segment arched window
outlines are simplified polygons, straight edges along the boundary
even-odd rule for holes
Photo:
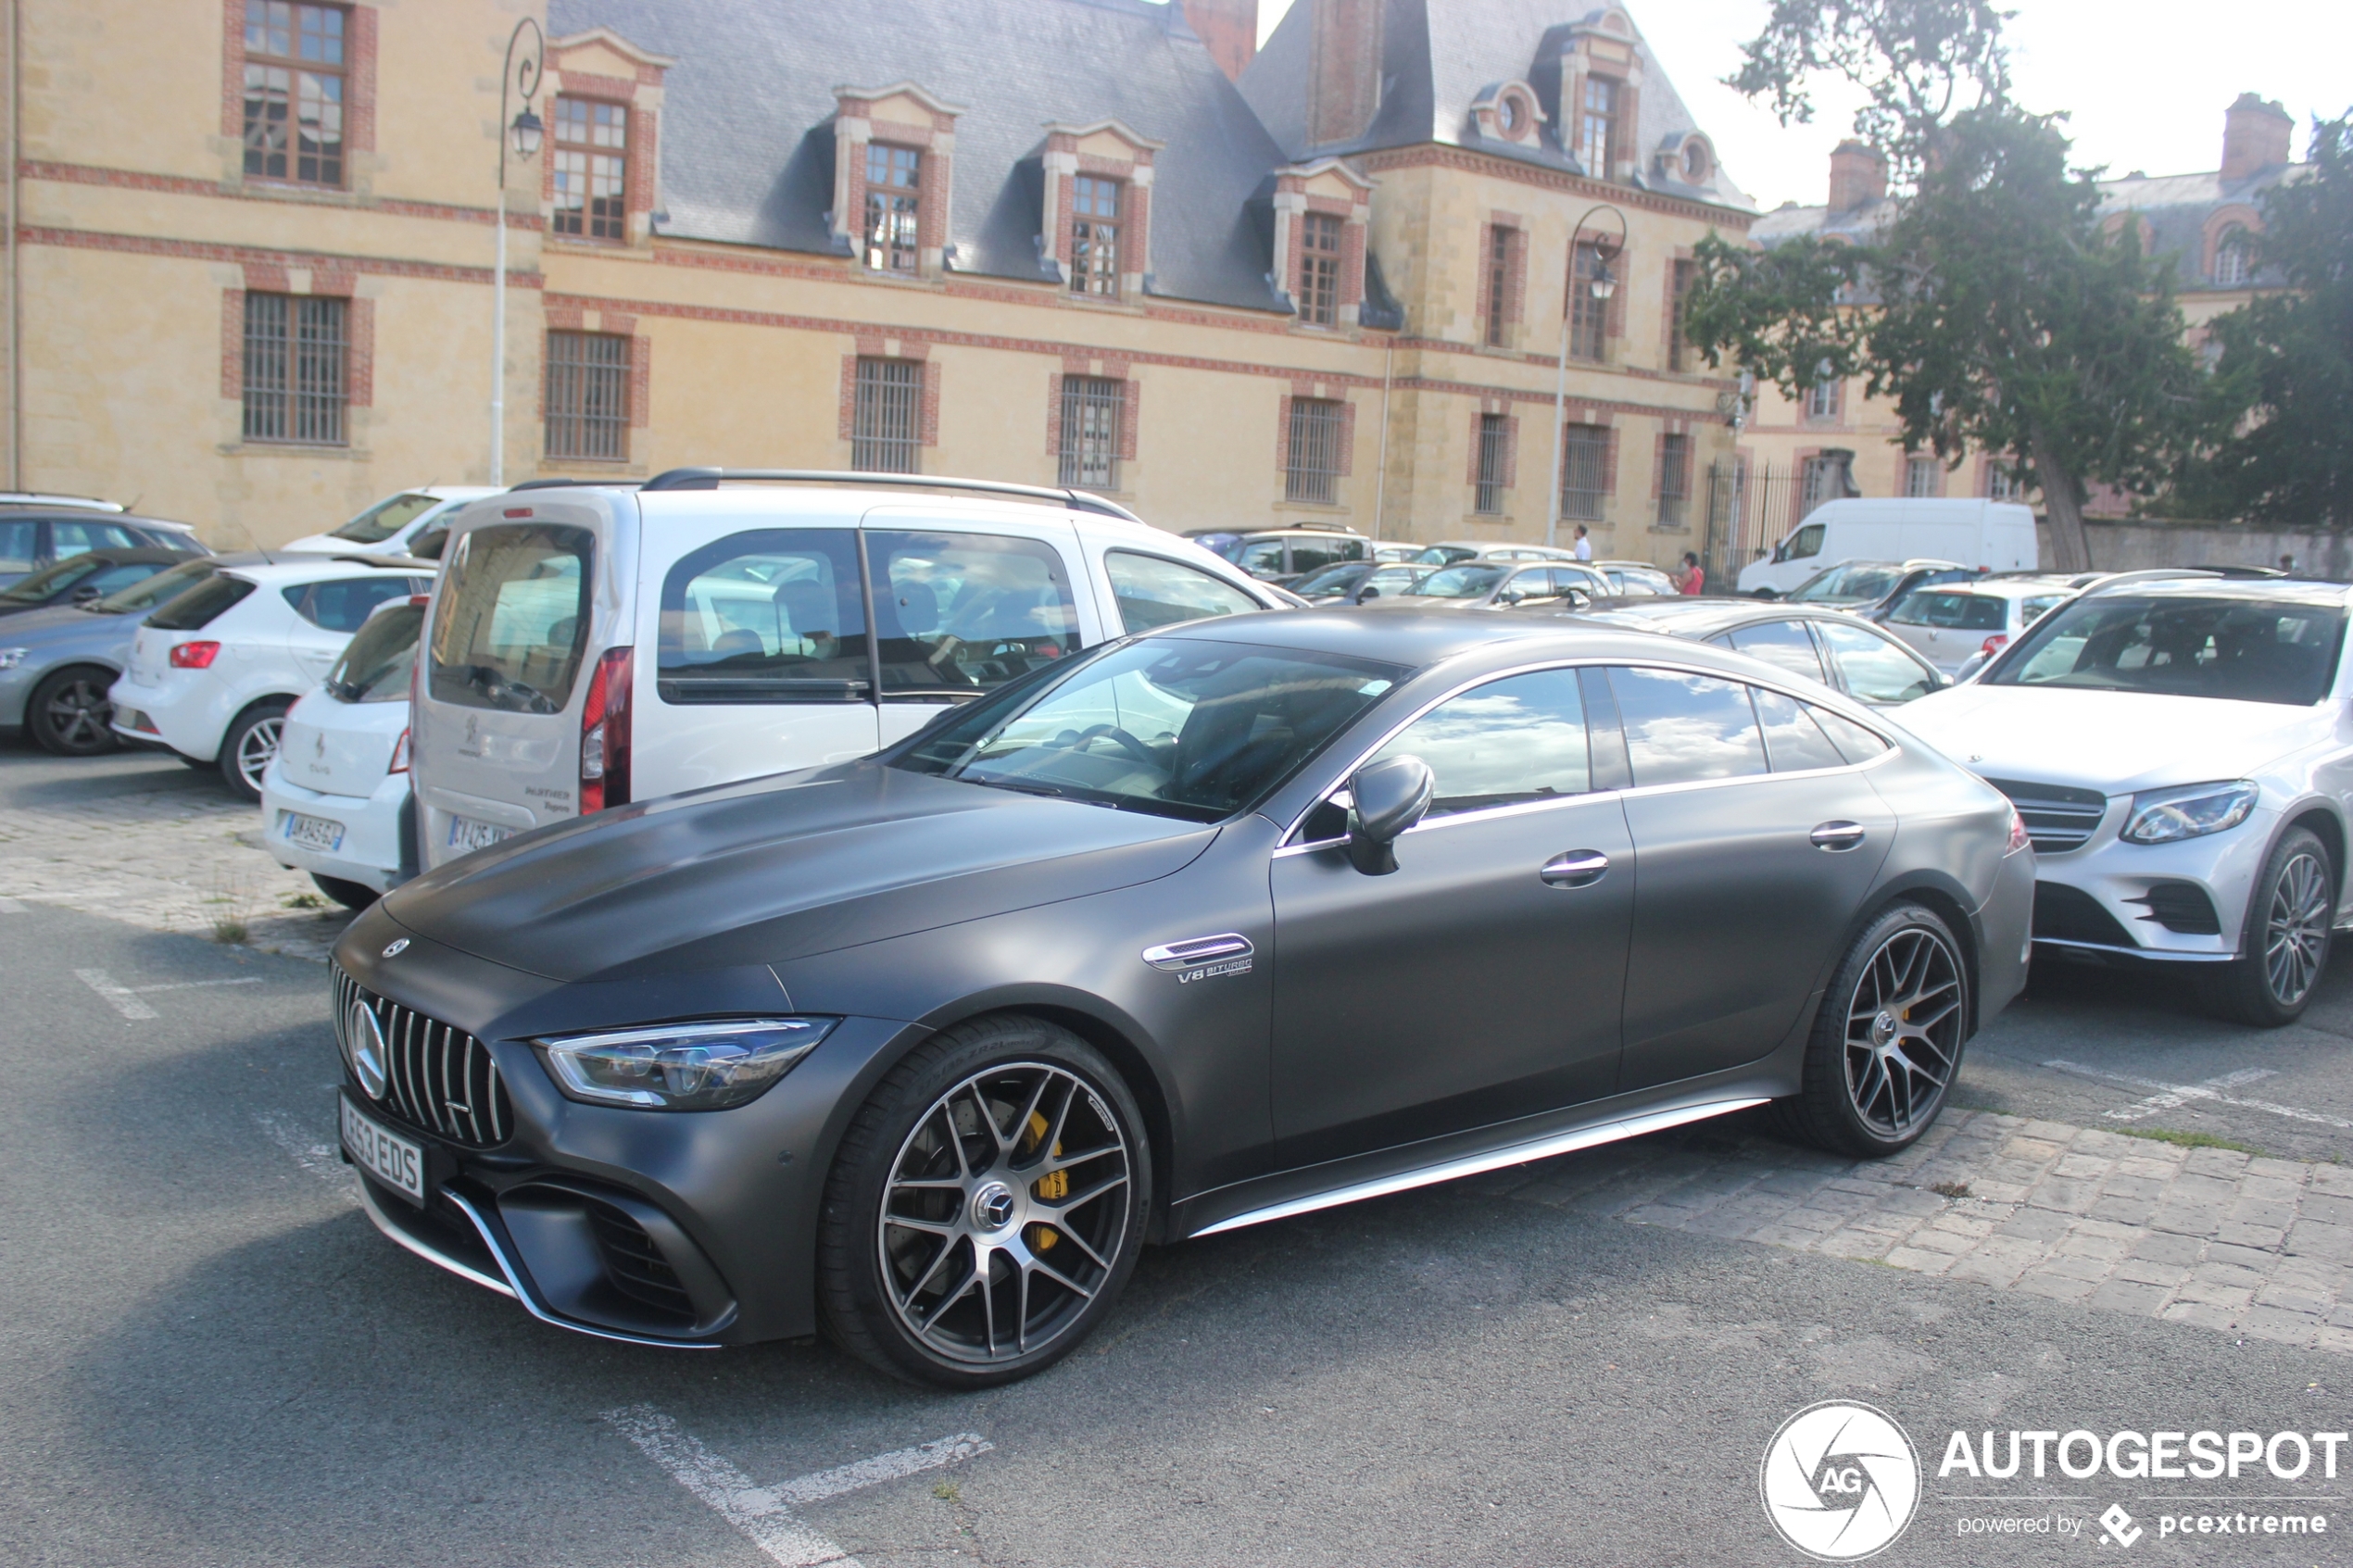
[[[2233,224],[2224,230],[2216,243],[2212,272],[2215,285],[2227,287],[2243,285],[2247,282],[2250,270],[2250,252],[2249,236],[2244,225]]]

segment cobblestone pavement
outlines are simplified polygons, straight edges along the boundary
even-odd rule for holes
[[[1949,1109],[1919,1144],[1891,1160],[1856,1162],[1738,1133],[1738,1123],[1603,1148],[1489,1178],[1490,1191],[1663,1227],[1831,1255],[2309,1348],[2353,1354],[2353,1167],[2264,1158],[1990,1112]]]

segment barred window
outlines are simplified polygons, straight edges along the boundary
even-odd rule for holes
[[[626,460],[629,415],[629,339],[621,336],[550,331],[547,340],[545,455],[549,458]]]
[[[1078,175],[1074,182],[1072,244],[1070,278],[1072,292],[1114,297],[1119,294],[1120,183],[1116,182]]]
[[[1591,521],[1601,521],[1606,494],[1610,431],[1604,426],[1572,424],[1565,427],[1562,488],[1560,510],[1564,519]]]
[[[346,301],[339,298],[249,293],[245,296],[243,437],[248,441],[339,445],[346,444]]]
[[[1691,437],[1687,434],[1668,433],[1662,440],[1658,521],[1661,527],[1680,527],[1686,524],[1691,484]]]
[[[1604,257],[1596,244],[1579,243],[1574,247],[1574,282],[1570,291],[1570,315],[1569,351],[1571,358],[1598,362],[1605,358],[1605,335],[1610,301],[1594,297],[1591,284],[1604,270]]]
[[[298,4],[289,0],[245,0],[243,130],[245,175],[296,183],[341,187],[345,179],[345,92],[346,15],[341,6]]]
[[[1124,406],[1125,382],[1107,378],[1070,376],[1063,380],[1061,417],[1060,484],[1097,491],[1115,491],[1118,487],[1118,458]]]
[[[1302,320],[1320,326],[1336,324],[1343,220],[1327,214],[1310,213],[1303,216],[1298,303]]]
[[[1940,495],[1940,461],[1932,457],[1916,455],[1907,458],[1906,466],[1905,495],[1909,498],[1927,498]]]
[[[553,108],[555,150],[553,160],[554,203],[552,229],[555,233],[606,240],[625,240],[628,110],[624,105],[559,96]]]
[[[923,383],[923,363],[915,360],[861,358],[857,364],[852,428],[852,469],[864,472],[919,472],[920,406]]]
[[[919,262],[921,153],[916,149],[870,143],[867,149],[865,211],[865,265],[878,271],[916,272]]]
[[[1500,513],[1503,508],[1503,495],[1506,482],[1509,431],[1507,416],[1490,413],[1479,416],[1477,480],[1475,491],[1475,509],[1480,513]]]
[[[1340,472],[1344,404],[1335,400],[1294,398],[1290,407],[1286,498],[1292,501],[1328,503],[1335,501]]]
[[[1490,229],[1488,302],[1485,342],[1490,346],[1504,346],[1506,340],[1511,248],[1513,231],[1499,224]]]

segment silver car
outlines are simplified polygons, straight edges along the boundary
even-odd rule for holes
[[[92,603],[39,609],[0,621],[0,727],[18,729],[53,754],[71,756],[91,755],[112,749],[118,742],[109,726],[108,689],[128,664],[132,644],[144,615],[212,576],[220,567],[260,557],[195,557]]]

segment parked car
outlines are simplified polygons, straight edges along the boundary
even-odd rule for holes
[[[390,563],[300,557],[278,563],[223,568],[148,615],[135,634],[126,671],[110,690],[113,731],[138,743],[167,746],[195,766],[217,766],[232,793],[258,802],[267,765],[277,752],[285,714],[295,701],[327,675],[354,631],[385,600],[429,592],[433,582],[431,562]]]
[[[56,606],[91,603],[192,558],[183,553],[152,547],[93,549],[71,556],[23,577],[0,592],[0,618],[11,617]]]
[[[321,685],[301,697],[286,714],[279,748],[263,773],[261,805],[267,846],[282,865],[307,871],[322,893],[351,909],[364,908],[384,892],[416,874],[419,862],[409,759],[409,707],[417,650],[429,596],[387,599],[374,609],[346,645]]]
[[[1903,722],[2012,797],[2025,819],[2040,857],[2034,940],[2051,951],[2104,960],[2183,965],[2217,1011],[2262,1027],[2292,1022],[2309,1006],[2342,908],[2353,792],[2353,748],[2343,719],[2353,690],[2344,665],[2348,590],[2342,584],[2181,576],[2096,584],[2043,616],[1991,661],[1974,682],[1912,706]]]
[[[429,868],[515,832],[634,799],[863,755],[900,739],[954,705],[1113,636],[1191,619],[1278,606],[1282,592],[1087,494],[912,476],[905,490],[868,476],[852,484],[722,483],[721,470],[680,470],[631,488],[581,486],[499,495],[459,513],[432,614],[421,701],[410,721],[422,856]]]
[[[1521,564],[1505,561],[1473,560],[1434,569],[1398,596],[1383,597],[1365,606],[1370,609],[1430,611],[1509,608],[1533,600],[1577,607],[1594,602],[1594,573],[1574,562]]]
[[[1943,583],[1974,581],[1983,574],[1948,561],[1917,559],[1906,561],[1846,560],[1816,574],[1786,596],[1760,595],[1753,596],[1839,608],[1868,619],[1876,619],[1882,609],[1918,587]]]
[[[1202,621],[1065,657],[874,756],[552,825],[396,887],[348,928],[331,972],[344,1067],[340,1118],[368,1213],[389,1237],[561,1327],[654,1346],[753,1342],[818,1330],[892,1374],[969,1389],[1027,1375],[1072,1350],[1111,1311],[1144,1239],[1202,1236],[1774,1102],[1797,1134],[1854,1158],[1908,1148],[1940,1113],[1970,1035],[2022,986],[2034,864],[2015,811],[1995,791],[1848,699],[1733,653],[1567,619],[1293,614]]]
[[[1465,540],[1446,540],[1424,546],[1411,558],[1418,565],[1445,566],[1474,559],[1503,560],[1574,560],[1574,552],[1566,548],[1491,541]]]
[[[1364,602],[1373,598],[1394,596],[1406,591],[1433,569],[1405,563],[1367,560],[1335,565],[1291,583],[1290,590],[1311,605],[1320,608]]]
[[[370,506],[334,531],[300,537],[280,547],[281,553],[346,553],[354,551],[437,560],[447,537],[449,515],[471,501],[505,492],[493,487],[466,485],[429,485],[396,493]]]
[[[1882,709],[1905,705],[1949,684],[1937,671],[1890,633],[1834,609],[1730,597],[1642,597],[1604,602],[1579,618],[1700,640],[1730,648],[1843,693],[1856,701]]]
[[[1587,563],[1604,575],[1617,594],[1629,596],[1673,596],[1680,593],[1673,580],[1666,571],[1650,562],[1620,560],[1602,560]]]
[[[1377,542],[1368,546],[1367,558],[1379,563],[1412,563],[1424,548],[1416,543],[1409,542]]]
[[[2078,592],[2074,577],[2036,575],[1991,578],[1914,589],[1887,608],[1879,622],[1947,675],[1956,677],[1971,657],[1991,657],[2043,615]]]
[[[1258,580],[1285,583],[1339,562],[1368,559],[1372,543],[1352,529],[1340,525],[1306,523],[1275,529],[1241,532],[1227,530],[1195,531],[1184,535]]]
[[[60,756],[92,755],[115,748],[119,740],[109,726],[111,709],[107,693],[127,663],[140,618],[210,576],[220,566],[260,559],[253,556],[180,558],[180,563],[93,602],[32,610],[9,620],[0,633],[0,727],[19,729],[45,749]]]
[[[158,548],[184,558],[212,553],[196,538],[192,525],[103,510],[90,503],[69,503],[64,506],[20,503],[0,505],[0,589],[46,567],[88,551]]]
[[[1791,592],[1827,565],[1848,561],[1900,561],[1926,557],[1993,571],[2035,569],[2039,547],[2032,511],[2023,505],[1981,499],[1841,498],[1818,505],[1775,547],[1768,558],[1741,570],[1738,591],[1770,597]]]

